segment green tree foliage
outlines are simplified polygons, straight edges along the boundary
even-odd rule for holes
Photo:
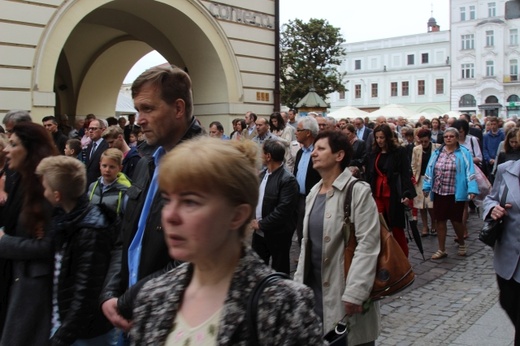
[[[282,103],[292,108],[308,93],[310,88],[314,87],[318,95],[325,99],[327,94],[337,91],[346,91],[342,81],[346,73],[341,73],[336,69],[341,63],[341,59],[346,53],[341,44],[345,42],[339,29],[329,24],[327,20],[319,19],[310,19],[308,23],[295,19],[282,27],[280,40],[281,62],[281,99]]]

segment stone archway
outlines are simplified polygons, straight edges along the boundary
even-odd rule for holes
[[[42,37],[36,54],[33,75],[34,84],[32,113],[36,118],[53,113],[53,108],[70,115],[84,115],[90,113],[106,116],[113,115],[119,89],[126,74],[136,61],[151,50],[157,50],[171,63],[188,70],[193,81],[195,110],[200,115],[231,114],[233,105],[243,101],[243,87],[237,60],[225,34],[215,20],[199,1],[191,0],[172,0],[154,1],[132,0],[98,0],[83,1],[77,0],[63,4],[53,17]]]

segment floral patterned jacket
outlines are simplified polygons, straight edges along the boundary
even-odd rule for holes
[[[323,345],[321,322],[313,310],[314,300],[312,291],[305,286],[290,280],[279,280],[264,290],[259,300],[257,319],[258,338],[261,345]],[[131,332],[133,345],[163,345],[172,327],[185,290],[191,279],[193,271],[193,265],[185,263],[180,266],[159,277],[149,281],[140,292],[135,305],[133,326]],[[267,267],[250,247],[244,245],[243,255],[236,268],[223,309],[217,337],[217,345],[248,345],[250,337],[246,322],[246,310],[249,296],[258,281],[274,271]]]

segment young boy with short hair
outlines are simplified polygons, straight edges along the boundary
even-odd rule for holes
[[[100,206],[90,204],[85,194],[86,176],[85,164],[75,158],[64,156],[54,156],[42,159],[35,172],[42,177],[45,198],[56,208],[52,220],[52,229],[55,246],[55,265],[53,285],[52,316],[51,345],[69,345],[77,343],[83,345],[112,345],[116,331],[98,307],[98,301],[110,263],[111,253],[117,234],[116,214],[104,212]]]
[[[88,194],[90,202],[93,204],[103,204],[115,212],[116,212],[119,217],[124,211],[125,192],[131,184],[128,178],[121,172],[122,168],[123,154],[119,149],[111,148],[103,152],[100,159],[100,166],[101,176],[89,186]]]

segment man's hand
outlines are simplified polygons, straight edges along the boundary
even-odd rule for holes
[[[117,308],[117,304],[118,298],[111,298],[103,303],[101,307],[102,311],[105,316],[114,326],[123,330],[127,333],[129,331],[131,326],[131,322],[122,317],[119,313]]]
[[[255,219],[251,221],[250,225],[252,229],[257,230],[259,229],[259,225],[257,220]]]

